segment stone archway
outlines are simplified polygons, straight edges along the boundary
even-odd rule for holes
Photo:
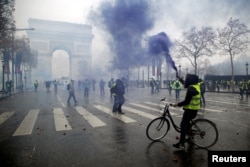
[[[27,31],[28,36],[30,41],[31,48],[38,51],[38,63],[37,68],[32,71],[32,78],[39,80],[52,80],[52,64],[51,60],[54,51],[59,50],[64,50],[69,56],[69,70],[70,78],[75,79],[81,79],[85,76],[81,72],[80,66],[79,62],[84,62],[85,66],[84,67],[87,71],[91,71],[92,56],[91,53],[91,46],[93,37],[92,31],[92,27],[89,25],[76,24],[64,22],[43,20],[35,19],[29,19],[29,26],[36,29],[33,31]]]

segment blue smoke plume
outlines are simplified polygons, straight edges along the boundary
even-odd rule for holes
[[[103,28],[107,30],[112,37],[113,41],[110,43],[112,51],[116,54],[116,58],[113,64],[115,68],[122,69],[126,69],[130,66],[135,66],[140,65],[146,62],[146,55],[141,45],[141,41],[144,33],[152,28],[154,24],[154,19],[151,14],[150,9],[150,0],[116,0],[112,1],[104,1],[100,6],[94,17],[90,18],[93,22],[98,22],[98,26]]]
[[[153,55],[157,55],[163,52],[165,56],[167,62],[177,73],[177,68],[174,61],[173,60],[169,52],[169,47],[173,46],[172,45],[171,40],[170,42],[169,38],[165,32],[162,32],[157,34],[153,36],[150,36],[149,39],[149,53]]]

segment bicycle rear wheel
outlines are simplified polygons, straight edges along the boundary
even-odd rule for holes
[[[146,134],[149,139],[155,141],[157,141],[161,139],[166,136],[166,135],[168,132],[170,128],[170,124],[168,120],[164,117],[160,117],[158,118],[157,118],[151,121],[148,125],[146,130]]]
[[[208,120],[204,119],[196,119],[191,126],[190,131],[190,136],[191,142],[201,148],[208,148],[212,146],[217,142],[219,134],[218,135],[218,131],[216,125],[212,122]]]

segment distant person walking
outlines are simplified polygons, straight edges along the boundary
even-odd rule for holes
[[[54,90],[56,94],[57,91],[58,81],[56,80],[55,79],[53,83],[54,85]]]
[[[49,91],[50,93],[50,87],[51,81],[45,81],[45,85],[48,93]]]
[[[6,81],[6,85],[7,91],[5,92],[9,94],[10,97],[11,95],[11,90],[13,86],[12,81],[11,79],[10,81]]]
[[[244,80],[240,81],[239,85],[240,93],[240,99],[243,99],[244,89]]]
[[[100,88],[100,95],[103,97],[105,94],[104,88],[105,82],[104,83],[103,79],[101,79],[99,84]]]
[[[110,90],[110,97],[112,100],[112,94],[111,89],[114,83],[114,79],[112,77],[111,79],[108,83],[108,86]]]
[[[87,79],[86,78],[83,84],[84,90],[84,97],[87,98],[89,97],[89,89],[91,84],[89,80]]]
[[[94,78],[92,81],[92,86],[94,92],[95,90],[95,86],[96,82]]]
[[[179,80],[177,78],[174,82],[174,87],[175,91],[176,99],[179,99],[180,95],[181,85]]]
[[[34,83],[35,92],[37,92],[38,86],[38,81],[36,79]]]
[[[70,104],[70,102],[71,99],[72,97],[75,103],[76,104],[77,104],[76,97],[75,99],[74,85],[74,80],[71,80],[70,83],[67,84],[67,89],[69,93],[69,94],[68,98],[67,103]]]
[[[172,92],[172,88],[173,86],[172,81],[169,81],[168,84],[168,88],[169,94],[171,97]]]
[[[155,93],[156,81],[155,82],[154,78],[151,78],[150,84],[151,90],[151,94],[154,94]]]

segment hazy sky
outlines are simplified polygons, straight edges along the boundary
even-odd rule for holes
[[[155,9],[154,14],[157,14],[158,20],[157,18],[156,24],[153,31],[165,31],[169,34],[174,38],[176,34],[181,34],[183,30],[186,30],[193,26],[205,26],[207,25],[216,27],[220,26],[225,25],[230,17],[239,18],[243,22],[250,25],[250,0],[150,0],[153,2],[152,5]],[[75,23],[81,23],[83,24],[88,23],[86,17],[90,8],[97,8],[102,1],[108,1],[106,0],[16,0],[16,7],[15,16],[17,29],[18,28],[28,27],[27,19],[32,18],[54,20],[70,22]]]
[[[149,35],[153,35],[159,32],[163,31],[167,33],[171,40],[177,39],[183,32],[188,30],[192,27],[195,26],[199,28],[202,26],[211,26],[216,28],[225,26],[230,17],[239,18],[241,22],[245,23],[250,30],[250,0],[151,0],[154,8],[154,13],[157,17],[154,28],[147,33]],[[16,28],[24,28],[28,27],[28,19],[30,18],[52,20],[61,21],[84,24],[89,24],[86,18],[88,11],[92,8],[96,9],[102,0],[16,0],[16,10],[15,12]],[[98,55],[105,53],[107,48],[105,45],[105,40],[98,33],[99,31],[94,28],[93,31],[95,38],[93,42],[93,48],[95,48],[93,54],[94,58],[99,59]]]

